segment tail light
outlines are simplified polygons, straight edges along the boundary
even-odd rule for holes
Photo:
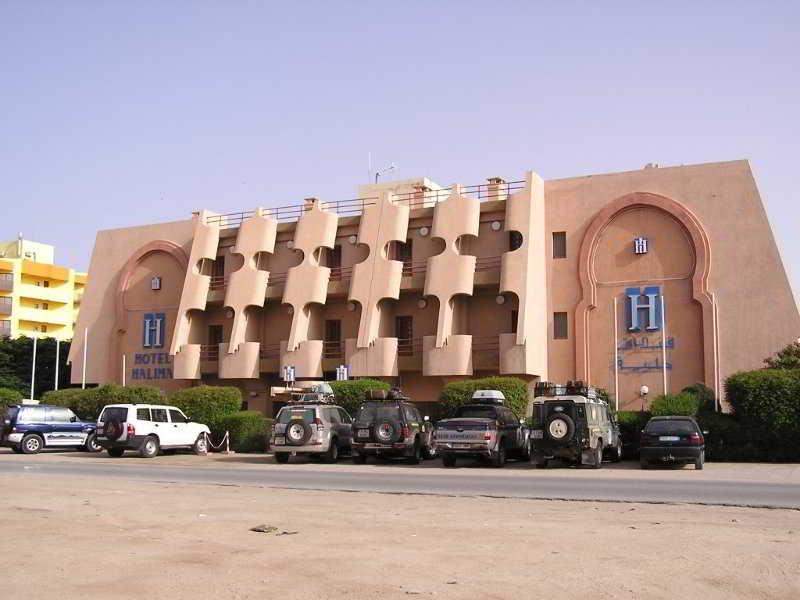
[[[319,432],[324,430],[324,426],[323,421],[319,418],[315,418],[312,422],[311,424],[316,425]]]
[[[402,425],[404,426],[401,426],[400,434],[400,438],[403,439],[409,438],[411,434],[410,429],[407,425]]]
[[[127,438],[131,438],[135,436],[135,428],[133,424],[128,422],[127,427]]]
[[[688,440],[691,445],[704,445],[704,438],[702,434],[696,432],[692,432],[689,436]]]

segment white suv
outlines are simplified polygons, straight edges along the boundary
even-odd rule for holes
[[[143,458],[151,458],[157,456],[160,449],[190,448],[197,454],[202,455],[207,454],[209,429],[206,425],[190,421],[180,409],[172,406],[137,404],[118,404],[106,406],[100,414],[97,424],[97,443],[113,457],[121,457],[126,450],[137,450]]]

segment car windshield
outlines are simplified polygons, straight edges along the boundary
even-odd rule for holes
[[[646,428],[646,433],[655,435],[666,434],[689,434],[697,431],[695,425],[692,421],[683,419],[684,420],[659,420],[650,422]]]
[[[465,406],[459,411],[458,416],[462,418],[483,418],[494,419],[496,414],[494,408],[490,406]]]
[[[387,419],[396,420],[400,420],[400,408],[396,405],[389,405],[377,403],[370,403],[361,406],[355,420],[361,422],[374,422]]]
[[[102,412],[98,420],[102,422],[106,422],[110,420],[127,421],[128,407],[106,407]]]
[[[285,424],[294,419],[301,419],[306,423],[310,423],[314,420],[316,415],[314,408],[295,408],[283,407],[279,413],[277,419],[278,423]]]

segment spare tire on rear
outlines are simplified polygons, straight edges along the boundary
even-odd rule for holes
[[[106,438],[110,440],[115,441],[119,439],[122,435],[123,431],[123,423],[118,419],[111,419],[104,424],[103,432]]]
[[[376,441],[380,443],[387,444],[397,442],[400,438],[401,430],[401,426],[399,422],[394,420],[384,420],[377,423],[373,428],[373,434]]]
[[[546,422],[545,430],[548,436],[553,442],[560,443],[567,443],[572,439],[575,433],[575,423],[569,415],[561,413],[555,413]]]
[[[299,419],[297,419],[288,421],[285,431],[285,437],[287,444],[297,446],[303,445],[310,439],[312,432],[310,425]]]

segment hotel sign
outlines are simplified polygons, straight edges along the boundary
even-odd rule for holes
[[[150,352],[141,352],[134,355],[134,367],[131,372],[131,380],[173,379],[172,358],[167,352],[159,351]],[[160,349],[164,347],[164,339],[166,335],[166,318],[164,313],[146,313],[143,317],[143,326],[142,345],[144,349]]]

